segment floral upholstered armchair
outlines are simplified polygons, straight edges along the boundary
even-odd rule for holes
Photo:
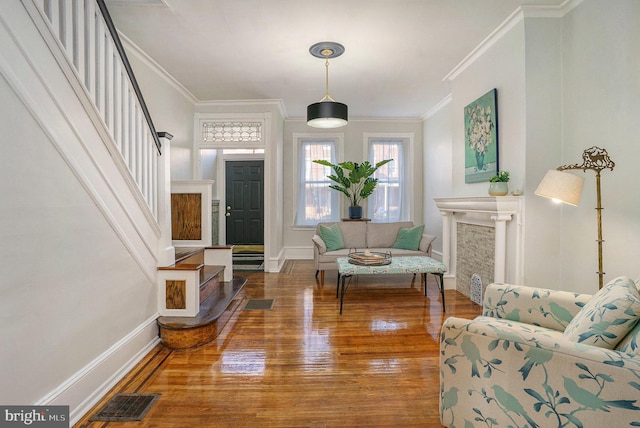
[[[594,296],[505,284],[492,284],[487,287],[483,303],[483,315],[473,320],[449,317],[442,326],[440,350],[440,418],[443,425],[450,427],[640,427],[640,295],[634,281],[624,276],[612,280]]]

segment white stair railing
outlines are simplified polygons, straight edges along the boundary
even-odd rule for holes
[[[70,64],[75,71],[79,80],[84,86],[112,139],[115,146],[122,157],[154,217],[158,219],[158,159],[161,149],[161,145],[138,85],[103,0],[33,0],[36,5],[47,19],[52,33],[60,43]]]

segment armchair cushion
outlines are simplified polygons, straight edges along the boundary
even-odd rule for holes
[[[634,328],[619,342],[615,349],[619,351],[634,355],[640,357],[640,346],[639,348],[640,340],[640,322],[638,322]]]
[[[594,295],[593,297],[568,324],[564,332],[565,337],[573,341],[609,349],[613,349],[623,337],[627,335],[637,323],[640,316],[640,296],[633,280],[627,277],[618,277],[611,281]]]
[[[328,251],[332,251],[341,249],[345,247],[341,231],[340,230],[339,225],[336,223],[329,226],[321,225],[319,227],[320,235],[325,244]]]
[[[395,243],[392,246],[392,248],[396,248],[410,250],[418,250],[424,229],[424,225],[419,225],[409,228],[400,228],[398,231]]]

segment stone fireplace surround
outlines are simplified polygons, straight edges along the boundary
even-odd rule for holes
[[[524,252],[523,232],[524,228],[524,196],[500,196],[498,197],[463,197],[433,198],[443,217],[442,232],[442,260],[449,269],[445,276],[445,289],[469,290],[466,284],[457,284],[456,269],[458,262],[457,237],[458,223],[492,227],[494,231],[493,266],[493,282],[523,284]]]

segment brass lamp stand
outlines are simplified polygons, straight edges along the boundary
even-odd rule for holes
[[[594,170],[596,177],[597,207],[596,205],[597,217],[598,237],[597,241],[598,245],[598,262],[599,288],[603,288],[603,254],[602,245],[603,241],[602,232],[602,215],[601,192],[601,171],[606,168],[613,170],[615,164],[610,158],[606,150],[595,146],[584,150],[582,157],[584,163],[580,164],[564,165],[557,168],[557,171],[574,170]],[[575,205],[579,202],[583,179],[578,185],[574,175],[566,173],[559,173],[555,171],[549,171],[536,190],[535,194],[569,203]],[[570,185],[570,191],[566,186]]]

